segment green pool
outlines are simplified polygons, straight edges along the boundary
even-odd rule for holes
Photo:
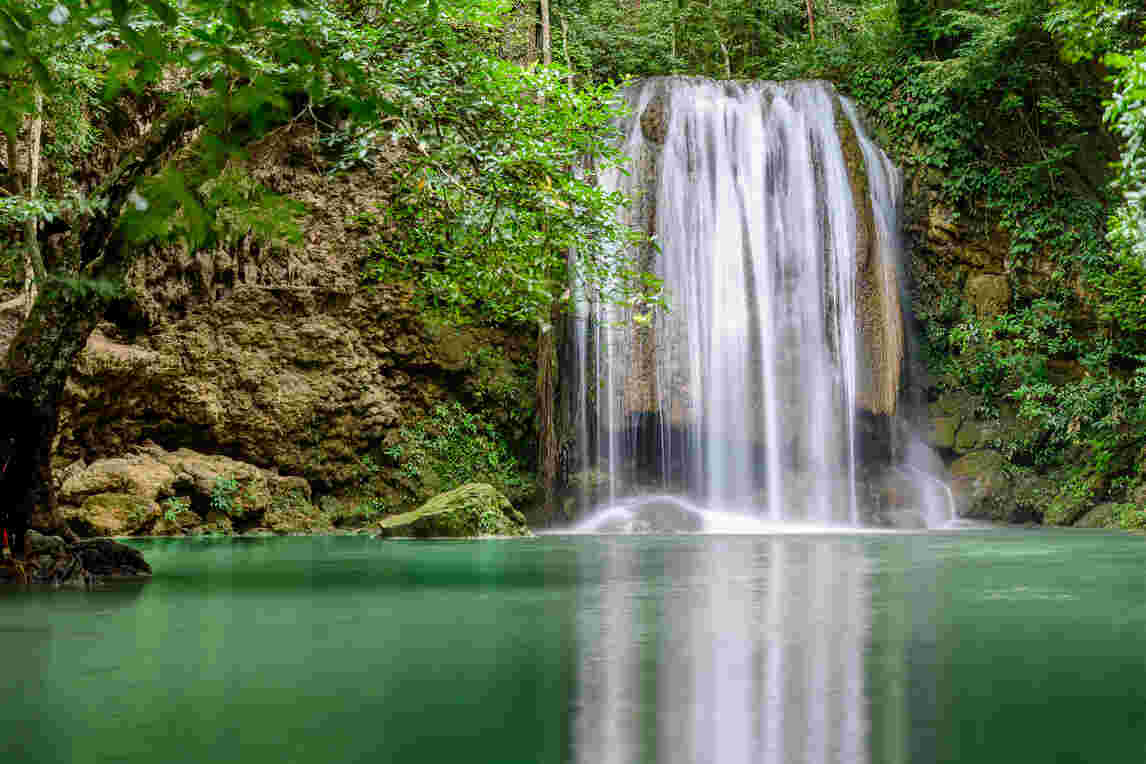
[[[156,572],[151,581],[86,592],[0,592],[0,752],[8,762],[491,762],[619,762],[873,762],[1146,762],[1146,539],[1111,533],[993,530],[916,534],[635,537],[556,536],[504,541],[382,542],[359,537],[139,541]]]

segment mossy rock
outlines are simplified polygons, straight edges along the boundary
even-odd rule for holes
[[[930,430],[928,436],[928,442],[932,447],[944,449],[954,449],[956,441],[956,434],[961,420],[955,417],[937,417],[930,420]]]
[[[70,527],[81,536],[98,537],[132,535],[150,527],[161,514],[157,503],[133,494],[119,493],[103,493],[86,497],[81,507],[62,507],[61,512]]]
[[[958,513],[964,517],[979,518],[1005,522],[1011,521],[1013,504],[1010,489],[1010,482],[1005,472],[1007,461],[998,451],[982,450],[970,453],[955,461],[950,468],[952,479],[951,486],[957,501]]]
[[[1094,529],[1120,528],[1120,504],[1113,502],[1106,502],[1099,504],[1075,521],[1074,527]]]
[[[432,498],[416,510],[384,518],[379,524],[381,537],[410,537],[419,538],[442,537],[457,538],[499,536],[531,536],[523,515],[512,507],[508,499],[489,484],[470,483]]]
[[[1045,524],[1049,525],[1070,526],[1092,510],[1095,505],[1093,493],[1084,486],[1072,482],[1063,487],[1053,499],[1045,511],[1043,519]]]

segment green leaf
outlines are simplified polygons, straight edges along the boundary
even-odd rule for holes
[[[172,7],[162,0],[144,0],[147,4],[158,17],[167,25],[175,25],[178,20],[178,14]]]
[[[111,0],[111,8],[113,17],[117,24],[123,26],[129,11],[129,0]]]

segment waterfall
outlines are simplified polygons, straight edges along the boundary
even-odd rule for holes
[[[592,496],[582,496],[584,503],[605,502],[646,490],[681,493],[716,509],[752,507],[766,520],[855,526],[865,522],[861,483],[871,460],[891,446],[905,343],[898,284],[900,175],[892,162],[865,133],[855,108],[826,82],[727,82],[675,77],[648,79],[624,91],[631,115],[620,125],[629,167],[601,173],[598,182],[633,199],[624,222],[651,234],[653,244],[638,254],[638,261],[663,280],[669,310],[612,304],[591,290],[578,293],[572,324],[574,409],[567,418],[577,430],[576,468],[594,474]]]

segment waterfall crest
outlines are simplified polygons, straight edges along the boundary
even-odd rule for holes
[[[621,127],[629,168],[601,174],[601,184],[633,199],[626,222],[651,234],[655,245],[638,254],[643,265],[664,280],[669,311],[614,306],[591,292],[579,294],[571,329],[573,392],[567,419],[576,428],[576,466],[581,475],[582,500],[589,504],[652,488],[687,494],[711,506],[752,506],[768,520],[860,525],[863,521],[858,484],[873,449],[865,444],[897,413],[905,346],[898,274],[900,175],[893,163],[867,136],[854,106],[823,81],[737,83],[675,77],[647,79],[625,91],[631,113]]]

